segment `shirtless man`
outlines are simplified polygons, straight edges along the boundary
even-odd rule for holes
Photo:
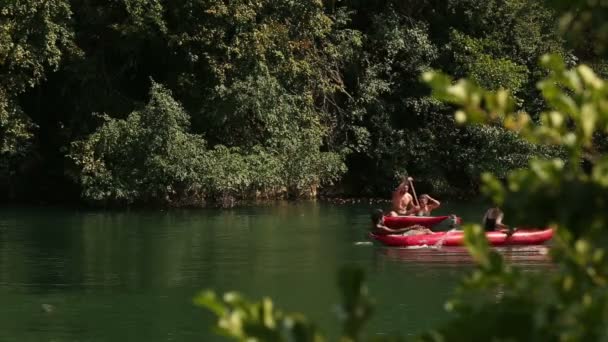
[[[390,216],[410,215],[415,213],[420,210],[420,207],[414,206],[412,194],[409,194],[409,187],[408,182],[413,180],[412,176],[406,179],[405,178],[393,193],[392,196],[392,211],[390,212]]]

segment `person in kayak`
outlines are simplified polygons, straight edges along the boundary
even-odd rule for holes
[[[376,235],[393,235],[397,234],[408,235],[416,235],[429,234],[434,233],[429,229],[419,225],[415,225],[404,228],[400,228],[396,229],[390,228],[384,225],[384,213],[380,208],[372,212],[371,219],[372,223],[371,232]]]
[[[430,216],[432,210],[436,209],[441,206],[440,202],[426,194],[422,194],[420,197],[420,207],[418,211],[416,213],[417,216]]]
[[[407,178],[408,179],[404,179],[393,193],[392,196],[392,211],[390,212],[390,216],[398,216],[411,215],[417,212],[419,209],[419,207],[413,205],[413,198],[411,194],[409,194],[409,187],[408,182],[413,180],[412,176]]]
[[[483,226],[486,231],[490,231],[501,230],[505,229],[509,230],[508,226],[502,223],[502,221],[504,214],[500,209],[496,207],[491,207],[493,208],[488,209],[485,214],[482,221]]]

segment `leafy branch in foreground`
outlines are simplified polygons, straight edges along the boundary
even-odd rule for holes
[[[225,293],[221,299],[213,291],[203,291],[193,300],[197,305],[206,308],[218,317],[216,331],[220,335],[240,341],[261,341],[276,342],[283,341],[306,342],[320,342],[326,340],[316,326],[308,321],[301,313],[285,313],[275,308],[272,301],[266,297],[259,302],[252,302],[233,292]],[[365,338],[361,330],[371,316],[373,303],[369,296],[365,285],[363,272],[358,268],[345,267],[340,271],[338,283],[343,295],[343,303],[339,308],[339,316],[342,322],[343,331],[340,340],[344,342],[359,341],[401,341],[398,337],[383,337]]]
[[[448,76],[435,72],[426,72],[422,78],[431,86],[436,97],[459,107],[454,117],[461,124],[478,124],[501,125],[519,134],[533,143],[562,146],[567,152],[568,160],[539,158],[531,161],[528,168],[512,171],[504,184],[491,174],[483,174],[483,190],[498,205],[504,207],[509,222],[517,226],[539,227],[553,226],[557,233],[550,253],[559,270],[548,275],[524,274],[505,264],[499,254],[487,248],[485,236],[479,228],[472,227],[467,230],[468,248],[480,267],[473,275],[465,280],[455,299],[447,305],[457,314],[456,318],[444,327],[423,336],[424,340],[458,340],[465,336],[470,339],[559,340],[602,340],[608,338],[608,331],[605,324],[608,320],[608,265],[602,243],[608,218],[608,158],[594,145],[595,137],[608,133],[608,86],[588,67],[583,64],[569,70],[559,56],[544,56],[541,62],[548,72],[548,77],[537,84],[549,108],[540,115],[540,122],[535,122],[527,113],[514,111],[515,103],[508,90],[487,91],[467,80],[452,81]],[[480,327],[480,319],[487,323]]]

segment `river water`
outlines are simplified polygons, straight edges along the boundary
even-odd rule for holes
[[[300,203],[276,203],[266,206],[225,210],[168,210],[95,211],[63,208],[0,208],[0,341],[224,341],[210,332],[213,321],[212,315],[192,304],[192,299],[201,289],[213,289],[220,292],[236,290],[252,298],[270,296],[283,310],[302,312],[318,324],[327,335],[334,338],[340,332],[335,307],[340,299],[336,284],[337,270],[344,265],[358,265],[366,271],[370,291],[377,303],[376,313],[366,330],[369,335],[398,334],[410,336],[435,326],[448,318],[442,307],[461,277],[472,268],[470,258],[462,248],[420,249],[383,248],[366,242],[365,231],[369,224],[369,212],[376,204],[336,205],[314,202]],[[551,267],[541,252],[544,247],[526,247],[501,250],[511,261],[527,269],[542,271]],[[456,206],[448,204],[436,214],[458,213],[466,220],[479,220],[484,209],[474,204]]]

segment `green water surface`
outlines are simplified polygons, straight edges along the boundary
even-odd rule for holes
[[[209,332],[214,318],[204,310],[193,305],[191,300],[199,290],[209,288],[219,291],[237,290],[255,299],[268,294],[284,310],[302,312],[318,323],[329,336],[336,336],[340,330],[335,310],[339,299],[335,278],[338,270],[344,264],[356,264],[366,270],[370,291],[377,301],[377,312],[367,330],[369,334],[399,333],[408,336],[432,327],[449,317],[443,310],[443,305],[461,276],[471,269],[471,260],[462,248],[422,249],[400,249],[379,247],[365,243],[370,209],[378,205],[362,204],[343,206],[315,202],[311,203],[277,203],[267,206],[226,210],[154,210],[102,211],[48,208],[0,208],[0,341],[223,341]],[[540,252],[543,247],[508,248],[502,251],[511,261],[531,270],[543,270],[551,267]],[[446,205],[437,214],[456,212],[467,220],[479,220],[484,209],[477,205]]]

